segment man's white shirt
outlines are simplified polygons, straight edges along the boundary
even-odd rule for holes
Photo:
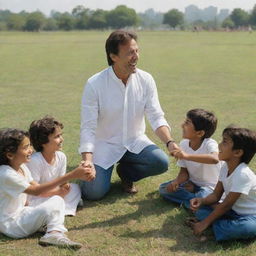
[[[93,76],[88,80],[84,90],[82,98],[81,121],[81,129],[79,153],[88,152],[93,152],[93,163],[107,169],[119,160],[124,154],[128,150],[133,153],[139,154],[147,145],[155,144],[145,135],[145,121],[144,116],[145,114],[151,126],[154,131],[161,126],[169,126],[164,117],[164,113],[161,108],[159,101],[155,82],[152,76],[148,73],[139,69],[134,73],[130,75],[126,85],[115,75],[112,66]]]

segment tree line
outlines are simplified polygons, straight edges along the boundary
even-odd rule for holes
[[[71,13],[67,12],[62,13],[57,11],[52,11],[49,17],[46,17],[41,11],[31,12],[22,11],[19,13],[13,13],[8,10],[0,10],[0,30],[36,31],[44,30],[49,31],[60,30],[64,30],[68,31],[73,29],[82,30],[97,29],[101,30],[106,29],[117,29],[127,27],[139,27],[142,29],[156,29],[162,26],[166,28],[179,29],[188,29],[194,26],[198,25],[205,29],[221,27],[235,29],[244,26],[250,26],[256,28],[256,4],[251,12],[247,12],[239,8],[234,9],[221,23],[216,19],[209,21],[198,20],[189,22],[184,14],[176,9],[172,9],[164,13],[155,12],[152,8],[142,13],[136,13],[135,10],[124,5],[120,5],[110,11],[102,10],[103,9],[92,10],[81,5],[74,7]]]

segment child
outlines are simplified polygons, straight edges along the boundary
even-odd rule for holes
[[[220,167],[218,157],[218,145],[216,141],[210,138],[216,129],[217,120],[214,114],[202,109],[193,109],[187,112],[186,119],[182,125],[183,135],[183,139],[180,144],[180,149],[174,150],[171,154],[179,160],[177,163],[181,170],[175,180],[161,184],[159,190],[162,197],[167,200],[181,204],[188,208],[190,199],[197,197],[202,197],[207,195],[212,192],[218,180]]]
[[[31,141],[34,148],[37,152],[32,154],[31,161],[27,165],[30,171],[34,181],[38,182],[39,184],[51,181],[53,179],[62,176],[66,173],[66,157],[64,153],[60,151],[62,147],[63,139],[62,134],[63,124],[59,122],[52,117],[47,116],[39,120],[35,121],[31,123],[29,131]],[[29,205],[35,206],[40,204],[46,200],[51,196],[55,195],[59,195],[64,197],[65,205],[65,215],[70,215],[74,216],[76,213],[76,209],[80,199],[81,199],[81,193],[79,185],[71,183],[72,184],[65,184],[59,187],[54,190],[48,191],[47,195],[48,197],[34,197],[36,196],[29,197]]]
[[[25,164],[29,162],[32,152],[28,133],[21,130],[13,129],[0,130],[0,218],[0,232],[12,238],[21,238],[26,237],[42,228],[46,227],[46,234],[40,238],[39,243],[43,245],[54,245],[62,247],[66,247],[76,249],[81,247],[82,245],[68,239],[64,234],[67,230],[64,225],[64,200],[59,196],[54,196],[50,198],[43,203],[35,207],[26,206],[27,195],[41,195],[49,190],[67,182],[70,179],[78,178],[86,180],[88,175],[87,172],[91,170],[81,165],[64,176],[54,179],[50,182],[40,185],[33,180],[29,171]]]
[[[194,234],[199,235],[208,227],[212,225],[215,237],[217,241],[236,239],[248,239],[256,236],[256,176],[251,169],[247,165],[253,157],[256,152],[256,132],[247,129],[234,127],[231,126],[223,130],[223,138],[219,146],[219,159],[225,161],[221,169],[219,180],[213,193],[203,198],[195,198],[191,200],[191,208],[193,211],[197,210],[195,214],[197,218],[200,222],[193,224]],[[217,204],[219,200],[225,192],[225,198],[223,202]],[[199,207],[205,205],[205,206],[199,209]]]

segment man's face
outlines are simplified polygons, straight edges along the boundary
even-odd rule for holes
[[[137,43],[134,39],[132,39],[124,45],[119,45],[119,53],[116,55],[111,53],[111,57],[114,62],[113,66],[116,71],[121,73],[124,74],[129,75],[136,72],[136,68],[137,62],[139,58],[139,51]]]

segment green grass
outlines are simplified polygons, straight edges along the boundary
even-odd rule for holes
[[[256,64],[256,35],[244,33],[226,33],[204,32],[199,34],[188,32],[139,32],[139,43],[141,50],[141,58],[138,67],[151,73],[157,82],[160,101],[173,130],[173,136],[178,142],[181,138],[180,125],[189,109],[199,107],[214,111],[219,119],[218,128],[213,137],[220,141],[222,129],[232,122],[256,130],[256,112],[255,108],[256,98],[255,76]],[[65,124],[64,133],[65,140],[64,151],[68,158],[69,170],[74,167],[81,161],[77,151],[79,139],[80,113],[80,101],[84,83],[90,76],[106,67],[104,44],[109,32],[91,32],[26,33],[0,32],[0,127],[15,127],[27,129],[31,121],[50,113]],[[138,182],[139,193],[133,197],[122,194],[119,181],[114,172],[111,191],[103,200],[96,202],[85,202],[85,206],[74,218],[66,217],[66,224],[69,230],[69,237],[86,245],[77,252],[52,247],[42,248],[37,243],[39,233],[27,239],[13,240],[0,234],[0,255],[94,255],[179,255],[222,255],[226,256],[255,255],[256,245],[255,241],[243,242],[238,241],[219,244],[212,241],[201,244],[193,236],[191,230],[183,225],[184,219],[189,213],[160,199],[157,191],[160,183],[175,177],[178,170],[172,158],[169,171],[162,175],[146,179]],[[148,127],[147,133],[163,150],[164,147]],[[255,157],[250,165],[256,171],[256,162]]]

